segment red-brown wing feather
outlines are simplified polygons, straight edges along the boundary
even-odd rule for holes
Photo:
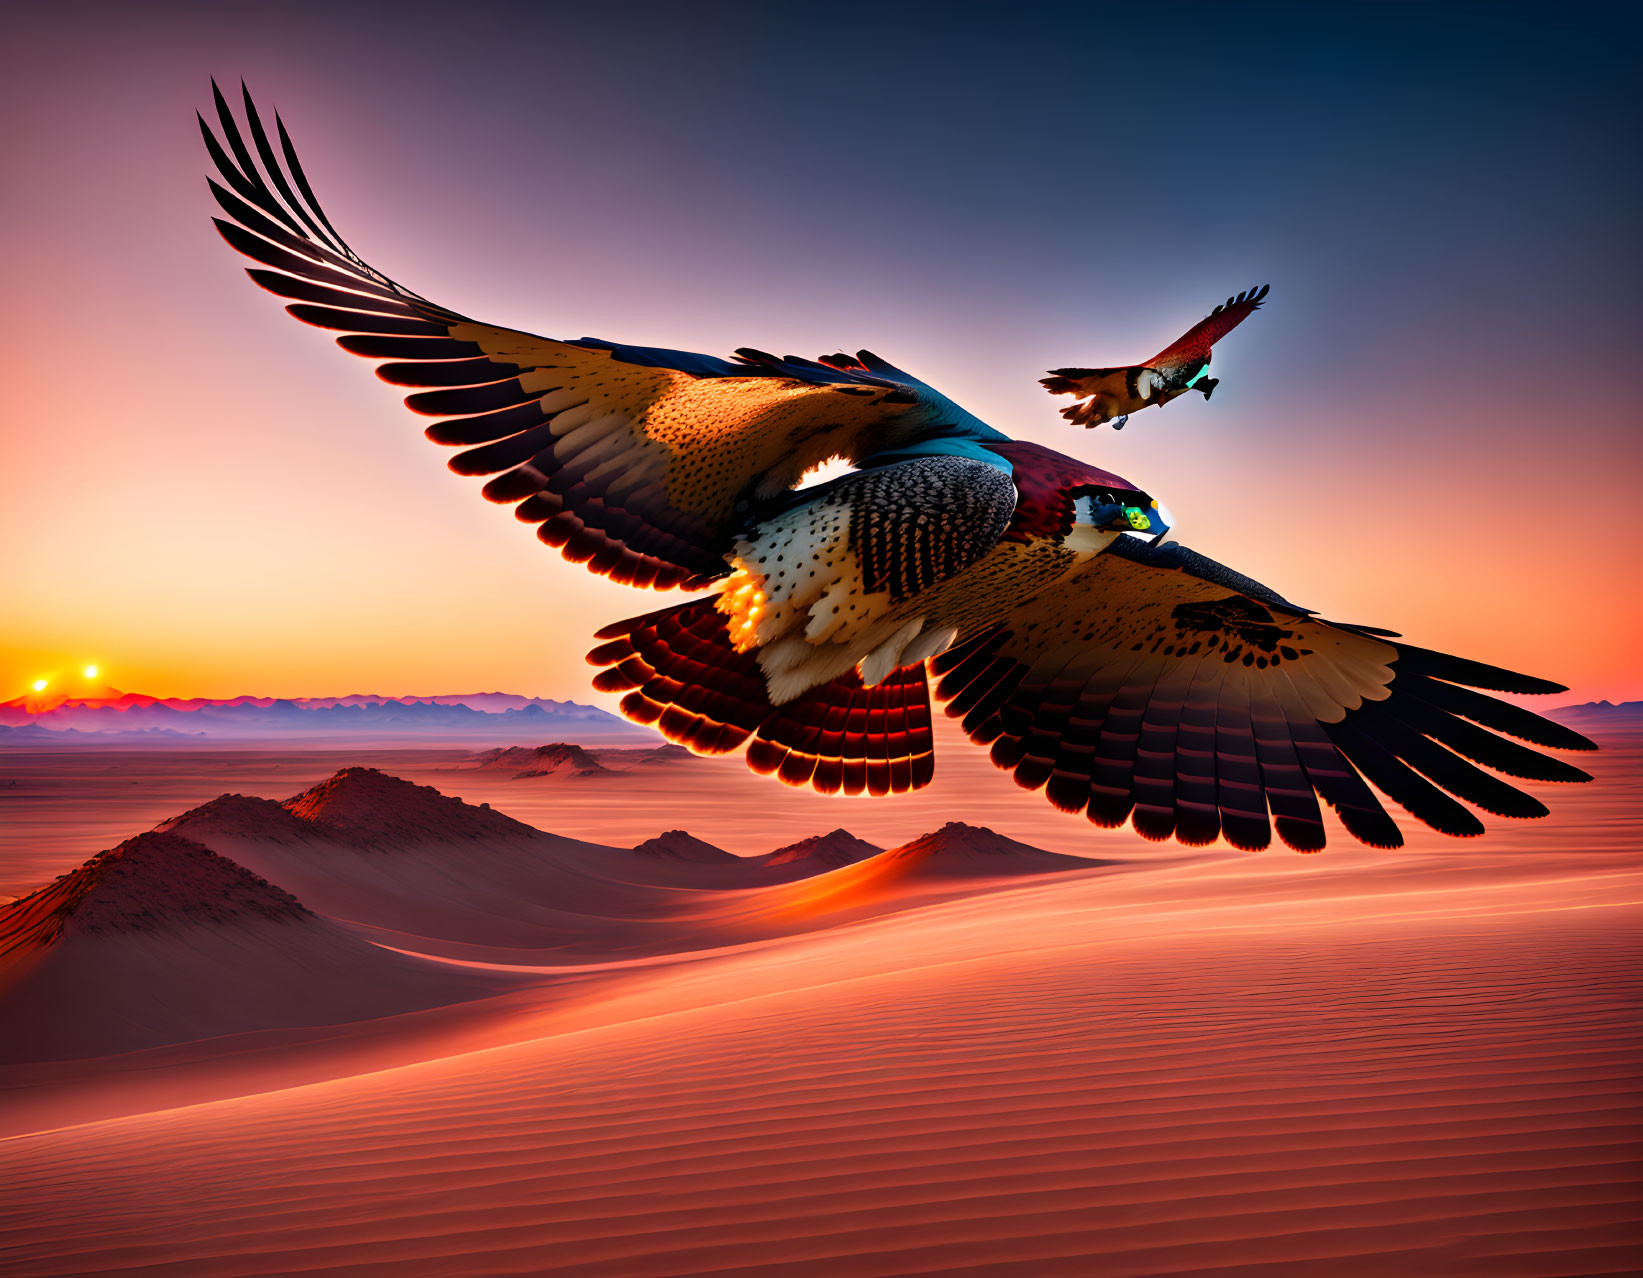
[[[1270,286],[1264,285],[1231,297],[1167,348],[1145,363],[1161,370],[1168,366],[1179,364],[1198,364],[1207,360],[1214,344],[1261,306]]]

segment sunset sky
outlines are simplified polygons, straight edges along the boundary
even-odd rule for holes
[[[1568,700],[1643,698],[1643,445],[1640,441],[1637,20],[1613,12],[1379,5],[1360,8],[1005,6],[976,18],[963,6],[802,6],[774,19],[772,6],[125,4],[13,7],[0,24],[2,332],[8,373],[0,472],[0,700],[95,661],[110,684],[158,695],[516,692],[596,701],[582,655],[600,624],[665,603],[569,566],[444,465],[394,391],[251,284],[214,230],[194,109],[208,107],[210,75],[281,111],[331,219],[366,259],[420,293],[477,318],[543,332],[726,353],[738,345],[805,354],[868,346],[928,380],[1002,430],[1087,457],[1160,496],[1178,517],[1180,539],[1324,614],[1571,684]],[[1049,367],[1145,359],[1232,292],[1266,281],[1270,302],[1216,351],[1217,395],[1137,416],[1122,434],[1069,428],[1035,381]]]

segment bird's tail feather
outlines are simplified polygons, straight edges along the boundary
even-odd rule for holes
[[[759,773],[774,773],[791,785],[808,785],[822,793],[899,793],[923,787],[933,778],[934,761],[929,692],[923,664],[897,669],[875,686],[864,687],[855,671],[811,690],[778,708],[761,726],[747,753],[748,766]]]
[[[795,786],[809,786],[825,793],[897,793],[926,786],[933,775],[933,743],[927,679],[922,665],[897,670],[875,687],[864,687],[854,670],[779,707],[771,705],[755,652],[738,650],[729,637],[726,618],[708,597],[616,623],[597,633],[605,642],[588,654],[589,663],[604,667],[593,683],[601,691],[626,693],[620,708],[631,721],[655,725],[667,738],[700,754],[723,754],[746,748],[749,767]]]

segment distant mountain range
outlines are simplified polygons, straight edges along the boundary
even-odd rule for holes
[[[655,734],[591,705],[496,692],[423,697],[356,694],[341,697],[284,699],[244,696],[223,699],[161,698],[109,689],[107,696],[46,702],[22,697],[0,704],[0,744],[105,744],[115,740],[156,744],[262,740],[365,743],[536,743],[547,737],[572,736],[582,741],[636,744],[655,740]]]
[[[324,743],[536,745],[544,740],[571,739],[584,744],[639,745],[657,741],[655,733],[589,704],[495,692],[418,697],[372,694],[286,699],[250,696],[226,698],[161,698],[102,687],[96,696],[67,699],[17,698],[0,704],[0,745],[188,744],[267,741]],[[1643,726],[1643,702],[1600,701],[1550,710],[1551,718],[1578,728]],[[522,775],[600,775],[606,760],[530,758],[520,752],[484,762]]]
[[[485,744],[489,746],[532,746],[557,739],[612,746],[638,746],[657,741],[656,733],[592,705],[505,692],[445,693],[435,696],[387,696],[380,693],[352,693],[346,696],[222,696],[152,696],[99,685],[80,696],[23,696],[0,703],[0,746],[97,746],[119,744],[154,746],[263,741],[365,744]],[[542,747],[541,758],[520,750],[479,762],[522,775],[597,777],[606,773],[607,759],[548,757],[543,752],[566,747]],[[1588,701],[1583,705],[1560,706],[1548,714],[1573,728],[1630,728],[1643,725],[1643,701]]]
[[[1643,700],[1617,703],[1601,700],[1582,704],[1560,707],[1550,712],[1548,716],[1559,722],[1575,728],[1634,727],[1643,726]]]

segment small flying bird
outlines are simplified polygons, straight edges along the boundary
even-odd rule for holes
[[[935,768],[930,693],[1016,782],[1103,827],[1131,823],[1146,838],[1262,849],[1274,838],[1305,852],[1325,846],[1321,798],[1357,840],[1388,848],[1403,840],[1380,795],[1448,835],[1483,832],[1473,808],[1516,818],[1545,815],[1546,807],[1499,776],[1582,782],[1588,774],[1509,738],[1572,751],[1595,748],[1574,731],[1474,689],[1550,694],[1562,685],[1406,644],[1389,631],[1328,622],[1248,577],[1164,538],[1170,521],[1154,497],[1116,474],[994,429],[915,376],[868,351],[809,359],[742,348],[730,359],[584,337],[561,341],[471,319],[408,290],[366,264],[331,226],[277,116],[273,139],[246,93],[244,132],[213,85],[220,136],[201,118],[224,239],[254,261],[250,278],[400,388],[432,441],[458,449],[449,462],[570,561],[634,587],[705,589],[682,603],[604,627],[589,659],[627,716],[700,754],[742,754],[752,770],[822,792],[879,795],[927,785]],[[1160,377],[1189,383],[1215,340],[1260,301],[1237,298],[1148,367]],[[802,489],[808,471],[841,457],[854,471]]]
[[[1092,428],[1111,421],[1114,430],[1122,429],[1131,414],[1145,407],[1162,406],[1190,390],[1200,391],[1207,402],[1220,380],[1204,376],[1211,361],[1213,345],[1261,306],[1270,289],[1266,285],[1234,295],[1155,357],[1138,365],[1110,368],[1057,368],[1039,382],[1053,395],[1074,394],[1081,401],[1060,411],[1070,422]]]

